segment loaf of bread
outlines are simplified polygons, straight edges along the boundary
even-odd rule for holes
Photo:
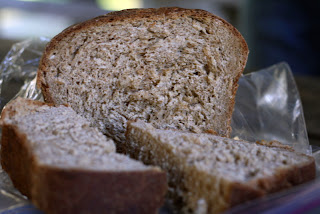
[[[152,124],[147,124],[141,121],[128,123],[126,137],[127,135],[127,152],[134,158],[142,160],[144,163],[156,165],[167,171],[169,186],[169,193],[168,195],[181,213],[219,213],[227,209],[240,203],[308,181],[315,178],[315,162],[313,158],[309,156],[295,152],[290,148],[279,143],[254,143],[226,138],[209,134],[200,134],[169,130],[161,130],[153,128]]]
[[[5,107],[3,111],[1,120],[2,128],[1,155],[1,163],[3,168],[9,175],[15,187],[31,199],[34,204],[47,213],[80,213],[138,213],[157,213],[158,209],[162,204],[167,187],[166,174],[157,167],[147,166],[124,155],[115,153],[115,146],[112,140],[108,139],[95,128],[90,127],[89,123],[83,118],[75,113],[70,107],[48,105],[38,101],[33,101],[19,98]]]
[[[246,42],[237,30],[224,20],[206,11],[193,9],[171,8],[162,8],[158,9],[135,9],[113,12],[70,27],[53,38],[47,46],[40,63],[38,71],[37,84],[42,90],[45,101],[56,104],[68,104],[78,113],[85,117],[105,134],[120,142],[125,140],[126,121],[138,119],[151,123],[157,128],[166,129],[170,128],[195,132],[209,132],[224,136],[229,136],[231,130],[230,125],[238,79],[242,73],[247,60],[248,50]]]

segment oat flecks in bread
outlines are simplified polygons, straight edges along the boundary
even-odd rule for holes
[[[47,102],[59,104],[68,103],[77,112],[88,119],[104,133],[118,141],[124,141],[124,134],[127,120],[140,119],[150,123],[159,128],[168,128],[198,132],[214,132],[222,136],[228,136],[231,130],[230,125],[231,117],[234,105],[234,99],[237,88],[237,83],[247,61],[248,49],[245,41],[238,31],[231,25],[224,20],[206,11],[180,8],[162,8],[158,9],[134,9],[110,13],[71,27],[67,29],[52,39],[45,51],[39,66],[37,84],[41,89]]]
[[[221,137],[208,134],[198,134],[167,130],[163,130],[155,129],[151,124],[147,124],[141,121],[128,123],[127,135],[127,151],[132,157],[142,160],[144,163],[156,165],[167,171],[169,186],[169,197],[173,200],[174,204],[186,213],[219,213],[237,204],[308,181],[315,177],[315,165],[313,157],[297,153],[275,144],[269,146]]]
[[[130,212],[137,213],[156,213],[158,208],[162,205],[164,195],[166,191],[166,175],[157,167],[147,166],[140,162],[132,159],[127,156],[115,153],[115,146],[112,140],[107,138],[82,117],[76,114],[70,107],[49,105],[41,102],[19,98],[6,106],[2,113],[1,121],[2,129],[1,154],[1,163],[3,168],[9,175],[17,189],[30,198],[35,205],[47,213],[126,213]]]

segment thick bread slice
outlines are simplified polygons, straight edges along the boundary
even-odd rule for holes
[[[88,122],[83,118],[75,113],[70,107],[48,105],[41,102],[19,98],[6,106],[2,113],[1,123],[2,127],[1,156],[1,163],[3,168],[9,175],[17,189],[30,198],[35,205],[47,213],[157,213],[157,209],[161,206],[166,190],[166,174],[157,167],[147,166],[124,155],[115,153],[115,146],[112,140],[108,139],[95,128],[90,127]]]
[[[127,151],[132,157],[142,160],[144,163],[156,165],[167,171],[169,186],[169,195],[175,205],[185,213],[219,213],[233,206],[248,200],[263,196],[269,193],[278,191],[310,180],[315,178],[315,163],[314,158],[294,151],[276,143],[272,143],[263,145],[206,134],[197,134],[178,131],[154,129],[151,124],[149,124],[139,121],[137,122],[128,122],[127,133]]]
[[[164,129],[170,128],[195,132],[212,132],[222,136],[229,136],[231,129],[230,124],[234,103],[234,99],[237,88],[237,83],[247,61],[248,49],[245,41],[239,32],[231,25],[224,20],[206,11],[193,9],[171,8],[162,8],[158,9],[133,9],[110,13],[70,27],[52,39],[47,46],[39,66],[37,85],[41,88],[46,101],[57,104],[67,103],[77,112],[91,121],[104,133],[118,141],[125,140],[126,121],[138,119],[151,123],[156,127]]]

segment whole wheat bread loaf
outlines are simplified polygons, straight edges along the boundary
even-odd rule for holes
[[[1,163],[3,168],[9,175],[17,189],[30,198],[35,205],[47,213],[138,213],[157,213],[158,208],[162,205],[167,186],[165,173],[157,167],[147,166],[124,155],[115,153],[115,146],[112,140],[108,139],[95,128],[90,127],[89,123],[82,117],[78,115],[69,107],[48,105],[41,102],[18,98],[3,109],[1,121],[2,127],[1,156]]]
[[[171,8],[162,8],[158,9],[135,9],[113,12],[70,27],[65,30],[51,40],[47,46],[39,66],[37,84],[42,90],[44,97],[47,102],[58,104],[69,104],[75,111],[88,119],[104,133],[118,141],[125,140],[126,121],[138,119],[151,123],[156,127],[165,129],[170,128],[198,132],[212,132],[222,136],[229,136],[231,130],[230,125],[231,117],[234,105],[234,99],[237,88],[237,83],[246,63],[248,54],[247,44],[241,35],[233,26],[222,19],[206,11],[193,9]]]
[[[315,177],[315,163],[313,157],[295,152],[289,147],[278,143],[252,143],[245,141],[231,139],[208,134],[202,134],[188,133],[179,131],[154,129],[151,124],[147,124],[141,121],[128,123],[126,137],[127,135],[127,152],[134,158],[142,160],[144,163],[156,165],[167,171],[169,186],[169,197],[180,212],[185,213],[220,213],[231,207],[243,202],[311,180]]]

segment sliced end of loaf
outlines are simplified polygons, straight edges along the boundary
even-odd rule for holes
[[[136,213],[154,213],[162,205],[167,186],[165,173],[157,167],[147,166],[140,162],[123,155],[115,153],[115,147],[113,141],[108,139],[89,124],[86,120],[75,113],[71,108],[64,106],[54,106],[35,101],[19,98],[9,104],[2,113],[1,123],[2,127],[1,156],[1,164],[12,180],[16,188],[29,197],[36,206],[48,213],[101,213],[101,210],[107,210],[113,213],[127,213],[132,210]]]
[[[300,154],[288,149],[274,145],[271,147],[245,141],[240,141],[207,134],[195,134],[176,131],[155,129],[151,124],[147,124],[141,121],[136,122],[129,122],[127,132],[127,152],[135,158],[142,160],[148,164],[157,165],[168,172],[169,184],[172,198],[176,201],[183,201],[184,205],[184,209],[194,211],[198,209],[204,209],[209,213],[220,212],[230,207],[245,201],[308,181],[315,177],[315,164],[313,158],[304,154]],[[199,208],[199,202],[202,207]]]
[[[246,63],[248,54],[248,48],[243,38],[235,28],[224,20],[205,11],[177,8],[162,8],[158,9],[136,9],[110,13],[71,27],[61,33],[50,41],[39,65],[37,85],[41,88],[45,98],[49,102],[70,104],[72,108],[95,124],[101,131],[119,141],[125,141],[124,134],[127,120],[140,119],[150,123],[159,128],[169,128],[185,130],[196,132],[215,132],[222,136],[228,136],[231,130],[230,125],[234,102],[234,98],[237,88],[237,83]]]

